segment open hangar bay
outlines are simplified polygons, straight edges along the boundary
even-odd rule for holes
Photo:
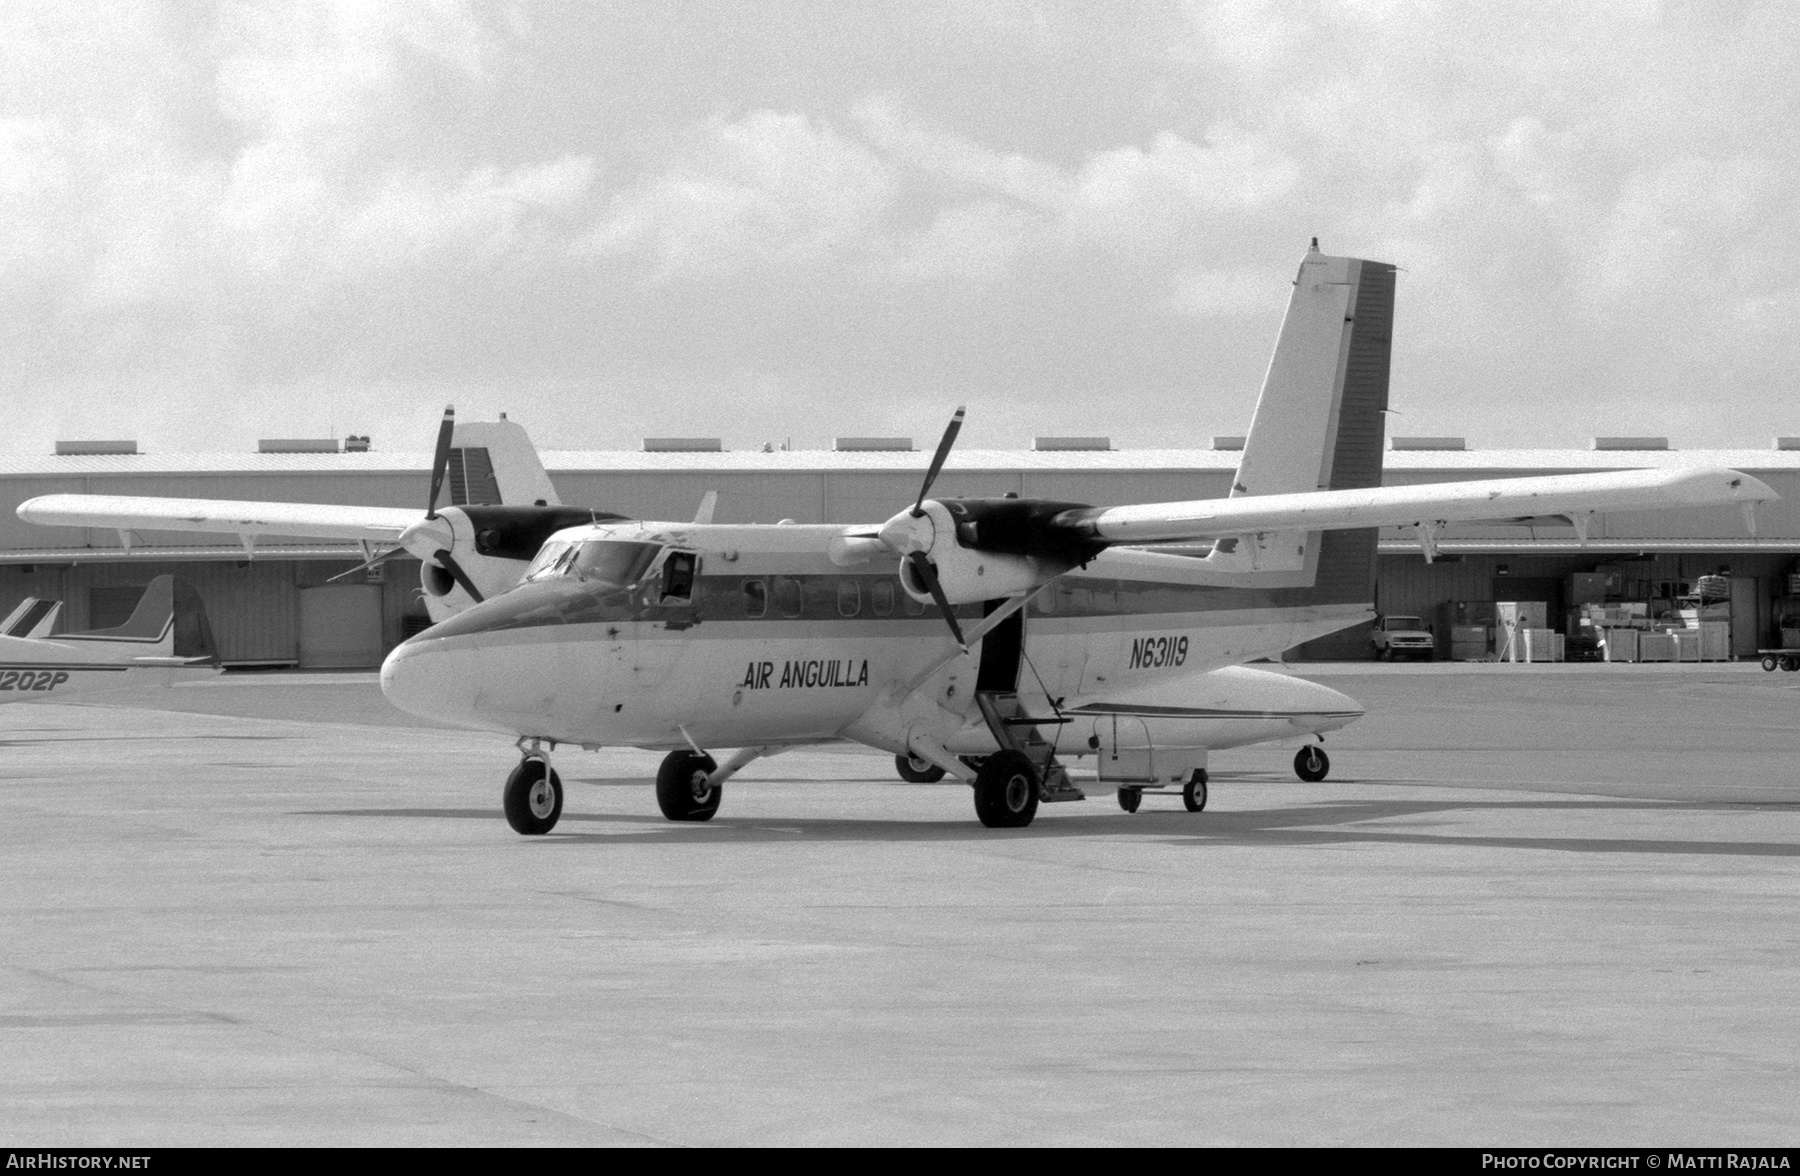
[[[1796,679],[1747,666],[1341,666],[1304,666],[1370,707],[1366,720],[1333,737],[1334,777],[1319,786],[1295,782],[1280,749],[1218,753],[1211,807],[1194,815],[1164,797],[1127,816],[1101,791],[1015,832],[982,829],[958,785],[902,785],[887,757],[841,746],[787,754],[747,769],[708,826],[664,823],[650,794],[653,753],[568,754],[569,810],[552,836],[517,838],[498,815],[498,782],[514,755],[503,739],[422,727],[382,706],[371,674],[237,676],[70,705],[3,708],[0,884],[0,1132],[30,1145],[227,1143],[1238,1143],[1785,1144],[1796,1132],[1800,1048],[1800,813],[1791,776]]]

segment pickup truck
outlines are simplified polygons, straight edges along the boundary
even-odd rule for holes
[[[1419,617],[1395,615],[1378,617],[1370,636],[1375,655],[1382,660],[1391,661],[1400,656],[1418,657],[1428,661],[1432,659],[1435,647],[1435,637]]]

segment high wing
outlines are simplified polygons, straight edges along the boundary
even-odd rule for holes
[[[65,494],[36,497],[21,505],[16,512],[22,520],[42,525],[208,533],[229,533],[251,538],[268,535],[396,543],[404,531],[422,518],[418,509],[315,504]]]
[[[1284,530],[1322,530],[1496,520],[1527,516],[1582,516],[1600,512],[1733,505],[1745,507],[1778,499],[1776,493],[1761,480],[1731,469],[1699,468],[1624,471],[1347,490],[1335,490],[1066,510],[1047,520],[1053,528],[1111,545],[1175,542]]]

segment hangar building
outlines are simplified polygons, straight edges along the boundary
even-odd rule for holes
[[[419,507],[423,514],[431,455],[423,450],[385,452],[355,439],[266,443],[255,453],[140,453],[132,442],[60,442],[56,454],[0,461],[0,616],[27,596],[64,600],[63,630],[119,624],[151,577],[173,571],[196,585],[227,663],[321,668],[377,665],[388,649],[427,623],[418,592],[418,563],[406,557],[332,585],[326,581],[363,560],[355,544],[260,541],[248,551],[233,537],[42,528],[19,521],[13,510],[26,499],[54,492]],[[1729,636],[1733,657],[1800,637],[1800,438],[1778,438],[1766,449],[1674,450],[1664,438],[1596,438],[1589,449],[1472,449],[1457,438],[1392,439],[1384,479],[1391,485],[1693,464],[1733,467],[1767,481],[1783,499],[1760,510],[1754,537],[1735,508],[1611,515],[1595,519],[1584,544],[1568,526],[1454,527],[1440,535],[1436,561],[1427,562],[1410,530],[1382,533],[1375,600],[1382,613],[1422,616],[1448,655],[1451,625],[1485,601],[1539,601],[1557,629],[1580,604],[1638,602],[1640,614],[1669,613],[1703,574],[1728,587]],[[690,519],[705,490],[717,490],[719,522],[879,522],[911,502],[929,457],[903,438],[840,438],[833,450],[727,451],[714,439],[647,439],[644,451],[543,451],[542,459],[565,502],[634,517]],[[1113,449],[1104,438],[1038,438],[1030,450],[957,450],[933,491],[942,496],[1016,494],[1101,504],[1224,496],[1243,440],[1217,436],[1207,449]],[[1292,651],[1300,658],[1370,657],[1367,630],[1357,628]],[[467,501],[467,490],[454,478],[448,501]]]

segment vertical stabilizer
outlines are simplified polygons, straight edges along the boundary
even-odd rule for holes
[[[560,501],[530,438],[519,423],[503,420],[495,422],[456,422],[447,472],[450,505],[529,505],[540,502],[546,505],[560,505]]]
[[[1234,497],[1373,487],[1381,484],[1396,269],[1385,263],[1322,254],[1315,243],[1301,265],[1259,398],[1230,494]],[[1215,547],[1214,561],[1248,571],[1313,571],[1313,584],[1336,600],[1372,595],[1375,531],[1279,532],[1223,540]]]

